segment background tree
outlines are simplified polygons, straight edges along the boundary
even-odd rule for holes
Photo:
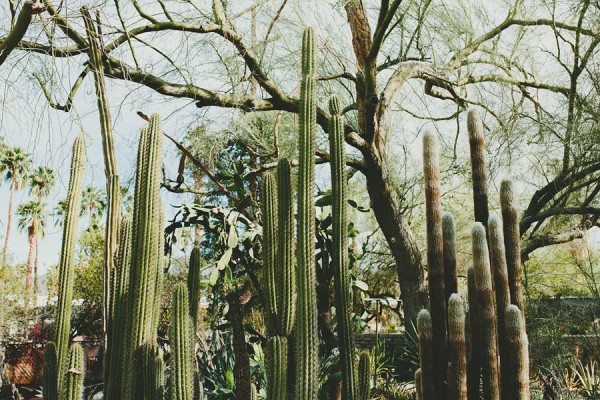
[[[32,276],[34,285],[33,289],[34,299],[37,294],[38,289],[37,266],[35,263],[35,252],[38,241],[38,235],[44,235],[45,231],[44,229],[47,215],[44,204],[36,200],[33,200],[18,206],[17,213],[20,217],[18,222],[18,226],[21,231],[27,231],[28,236],[29,248],[27,263],[26,288],[28,294],[31,294],[32,280]]]
[[[8,210],[7,225],[5,240],[2,259],[2,268],[4,268],[6,264],[6,259],[11,228],[14,196],[15,192],[21,188],[25,183],[28,176],[29,168],[31,163],[30,156],[22,150],[24,149],[11,147],[6,149],[0,162],[2,163],[4,171],[4,177],[5,181],[10,182],[10,194]]]
[[[39,203],[42,203],[43,198],[47,198],[52,191],[55,185],[55,175],[53,170],[45,166],[40,166],[30,174],[29,183],[30,194],[36,196]],[[34,275],[34,290],[37,294],[37,273],[39,266],[39,235],[36,233],[35,240],[35,252]]]

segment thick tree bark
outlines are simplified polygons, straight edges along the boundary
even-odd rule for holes
[[[406,220],[400,209],[396,196],[392,192],[391,180],[388,174],[387,169],[372,153],[364,154],[366,168],[367,188],[371,201],[371,206],[380,227],[389,245],[396,264],[401,292],[400,296],[402,301],[405,320],[415,319],[420,309],[428,307],[428,300],[427,287],[422,266],[421,255],[414,237]]]
[[[28,228],[28,236],[29,250],[27,264],[26,286],[27,298],[29,299],[30,292],[32,284],[33,267],[35,251],[35,229],[34,224]]]

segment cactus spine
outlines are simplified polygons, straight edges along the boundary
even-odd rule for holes
[[[359,378],[357,384],[357,400],[370,400],[370,389],[371,369],[370,354],[366,351],[362,351],[359,356],[358,371],[359,371],[358,376]]]
[[[448,299],[453,294],[458,292],[458,277],[456,255],[456,244],[455,221],[452,213],[444,212],[442,216],[443,248],[444,259],[445,291],[445,298]]]
[[[458,294],[455,293],[450,296],[448,303],[448,338],[449,356],[448,379],[448,400],[467,400],[467,372],[466,349],[465,324],[465,315],[463,301]]]
[[[43,400],[58,400],[58,371],[56,347],[54,342],[48,342],[45,347],[45,351],[44,355],[45,359],[45,363],[43,369]]]
[[[188,289],[190,310],[189,310],[192,320],[194,333],[197,333],[199,328],[199,320],[198,322],[201,291],[200,293],[201,282],[202,256],[198,247],[194,247],[191,253],[189,262],[188,279],[187,281]]]
[[[442,225],[440,172],[439,165],[439,151],[437,137],[428,131],[424,136],[423,145],[424,173],[427,235],[427,260],[429,275],[429,288],[432,325],[434,365],[434,382],[436,398],[445,398],[445,384],[447,369],[446,314],[446,295],[445,290],[444,255]],[[425,376],[425,370],[422,366],[422,371]]]
[[[84,365],[84,353],[82,347],[78,344],[74,344],[70,350],[65,379],[62,390],[63,394],[61,398],[67,400],[81,400],[83,395],[83,383],[85,374]]]
[[[493,291],[488,248],[486,238],[486,231],[484,225],[477,221],[473,226],[472,231],[472,242],[476,297],[478,305],[478,319],[477,323],[481,325],[481,340],[479,343],[481,347],[480,351],[482,355],[483,366],[484,399],[489,400],[500,400],[499,379],[499,373],[496,342],[497,338],[497,322],[496,311],[494,307]]]
[[[467,113],[467,125],[469,138],[471,158],[472,177],[475,221],[483,224],[487,224],[489,215],[488,206],[487,183],[487,171],[484,145],[483,126],[479,113],[474,109],[469,109]]]
[[[504,180],[501,182],[500,199],[502,214],[504,239],[506,254],[510,293],[511,304],[515,305],[521,310],[525,310],[522,283],[522,277],[523,273],[521,263],[519,217],[511,180]]]
[[[496,297],[496,303],[498,326],[498,347],[500,358],[500,363],[502,382],[501,390],[503,399],[508,400],[513,399],[512,395],[511,382],[506,378],[510,373],[508,361],[509,357],[507,343],[509,339],[505,327],[506,311],[510,303],[510,298],[506,260],[503,234],[499,219],[493,216],[489,218],[488,227],[488,232],[490,244],[490,258],[494,281],[494,286]]]
[[[171,371],[172,376],[170,388],[170,400],[192,400],[193,396],[193,345],[191,339],[191,323],[189,313],[188,294],[187,287],[180,283],[175,290],[173,304],[173,319],[170,336],[171,346],[173,350],[171,364]]]
[[[419,312],[417,319],[417,326],[419,342],[420,366],[420,375],[422,398],[424,400],[436,400],[435,393],[434,359],[433,348],[432,323],[432,319],[428,310],[424,309]]]
[[[316,291],[315,248],[315,217],[314,194],[315,166],[314,154],[315,148],[316,113],[315,74],[315,50],[314,35],[311,27],[304,30],[302,50],[302,79],[300,101],[299,124],[300,129],[299,136],[298,221],[297,282],[298,288],[298,306],[296,318],[296,333],[295,337],[296,351],[296,398],[306,400],[316,400],[318,388],[318,345]]]
[[[162,129],[160,117],[156,114],[151,117],[150,126],[142,129],[138,151],[133,218],[134,234],[132,240],[132,258],[130,270],[128,307],[130,316],[128,342],[125,353],[124,378],[124,400],[137,400],[142,390],[137,380],[135,371],[141,369],[137,365],[139,358],[134,356],[145,342],[155,343],[156,337],[156,323],[159,310],[160,287],[162,272],[161,262],[163,249],[162,210],[160,195],[160,182],[162,151]]]
[[[330,99],[330,111],[331,115],[329,138],[330,143],[332,191],[332,258],[334,271],[336,315],[338,330],[342,378],[342,398],[349,400],[355,399],[357,388],[357,380],[354,357],[354,339],[351,325],[352,293],[347,251],[348,247],[347,198],[347,182],[345,172],[344,127],[343,118],[340,114],[341,110],[339,99],[335,96]]]
[[[509,305],[506,312],[506,319],[505,323],[508,341],[509,367],[506,369],[511,372],[507,378],[513,391],[510,398],[521,400],[529,400],[530,396],[529,383],[529,365],[528,342],[527,336],[525,332],[525,324],[520,310],[514,305]]]
[[[63,229],[63,236],[59,269],[59,282],[58,301],[56,319],[56,348],[59,376],[65,371],[69,344],[70,330],[70,322],[73,296],[74,274],[74,263],[78,221],[82,198],[82,188],[84,176],[85,147],[82,133],[77,136],[73,145],[70,177],[67,201],[67,207]],[[60,378],[59,380],[59,393],[61,389]]]

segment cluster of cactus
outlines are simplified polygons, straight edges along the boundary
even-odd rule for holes
[[[465,313],[465,303],[457,293],[457,277],[454,218],[449,214],[442,214],[440,198],[441,189],[437,138],[432,133],[426,133],[423,143],[424,171],[427,225],[427,256],[429,275],[430,309],[420,311],[417,321],[419,340],[420,366],[415,375],[417,398],[421,400],[478,400],[482,392],[484,400],[529,400],[529,369],[528,346],[523,309],[519,247],[518,219],[511,182],[505,179],[501,186],[501,204],[503,221],[489,216],[483,126],[476,110],[468,110],[468,127],[471,151],[475,220],[472,230],[473,265],[467,268],[468,318]]]
[[[278,162],[277,178],[270,172],[263,174],[261,182],[261,199],[263,222],[264,295],[267,332],[269,337],[266,347],[267,387],[267,399],[278,400],[292,398],[316,400],[319,386],[318,379],[318,351],[315,252],[314,246],[315,228],[315,205],[314,201],[316,108],[315,79],[315,41],[312,29],[308,28],[304,32],[302,54],[302,77],[299,113],[299,136],[297,256],[294,263],[294,222],[290,162],[284,158]],[[344,141],[344,126],[339,100],[334,96],[330,101],[331,118],[329,127],[331,158],[333,240],[332,250],[335,284],[336,314],[339,328],[340,358],[342,382],[342,398],[350,400],[368,398],[370,386],[370,362],[368,353],[361,354],[358,374],[351,325],[352,293],[348,262],[347,206]],[[292,330],[295,344],[294,349],[289,349]],[[290,377],[293,373],[294,388],[289,387]]]

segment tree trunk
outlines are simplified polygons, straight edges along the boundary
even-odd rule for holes
[[[26,287],[26,296],[29,301],[30,296],[30,292],[32,284],[32,277],[34,260],[35,252],[35,226],[34,228],[35,220],[28,229],[28,234],[29,250],[27,264]]]
[[[7,227],[3,252],[2,264],[2,268],[6,267],[6,262],[8,246],[11,226],[12,222],[12,215],[14,195],[16,188],[16,181],[13,176],[11,183],[11,188],[9,204],[8,213],[7,223]]]
[[[35,238],[35,258],[33,272],[33,301],[35,306],[37,303],[37,297],[39,286],[38,277],[39,255],[39,236],[37,232],[36,231]]]
[[[396,264],[401,293],[401,297],[405,321],[416,320],[417,313],[423,308],[428,308],[427,284],[425,280],[421,259],[421,255],[414,237],[400,208],[392,188],[387,169],[381,159],[377,157],[370,151],[363,152],[366,168],[367,188],[371,202],[371,206],[380,227],[388,243]]]

